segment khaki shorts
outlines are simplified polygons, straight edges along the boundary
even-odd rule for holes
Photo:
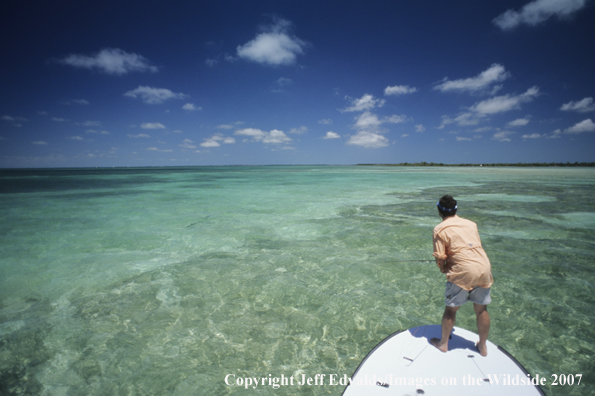
[[[454,307],[460,306],[464,304],[468,301],[481,305],[488,305],[491,301],[490,288],[486,288],[476,287],[470,291],[461,288],[451,282],[446,282],[445,303],[447,306]]]

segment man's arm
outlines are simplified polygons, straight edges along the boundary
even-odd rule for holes
[[[442,273],[447,273],[446,262],[447,256],[446,251],[446,247],[444,242],[440,236],[435,232],[433,234],[433,251],[434,251],[433,255],[436,259],[436,263]]]

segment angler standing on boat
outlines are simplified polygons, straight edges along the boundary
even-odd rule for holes
[[[479,338],[477,345],[478,350],[482,356],[487,356],[487,348],[486,343],[490,326],[490,318],[486,306],[491,302],[490,289],[493,283],[490,261],[482,247],[476,224],[471,221],[457,216],[457,202],[451,195],[444,195],[437,204],[439,214],[443,221],[433,229],[433,246],[436,262],[442,273],[446,274],[445,310],[443,316],[441,326],[441,339],[435,338],[431,340],[432,344],[443,352],[448,352],[448,340],[454,326],[458,309],[468,301],[473,302],[476,315]]]

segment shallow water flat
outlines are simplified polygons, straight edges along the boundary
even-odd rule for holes
[[[595,384],[592,360],[595,349],[595,170],[583,168],[428,168],[390,167],[274,166],[58,170],[0,170],[0,358],[0,393],[54,395],[152,394],[177,395],[251,393],[231,378],[307,378],[322,374],[351,375],[370,348],[397,330],[440,322],[443,309],[444,278],[433,263],[410,261],[432,259],[431,231],[439,221],[434,203],[447,192],[459,200],[459,214],[478,223],[482,242],[492,262],[494,276],[491,341],[506,348],[534,375],[583,374],[581,386],[544,386],[547,395],[588,395]],[[264,385],[249,389],[256,394],[342,394],[342,386],[324,384]],[[456,326],[473,330],[475,322],[471,307],[462,308]]]

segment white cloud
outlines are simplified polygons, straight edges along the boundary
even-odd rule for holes
[[[595,104],[593,104],[593,98],[589,97],[576,102],[572,101],[563,105],[559,110],[568,111],[586,112],[595,111]]]
[[[9,122],[11,122],[13,127],[22,127],[21,121],[27,122],[28,121],[26,118],[20,117],[15,117],[7,115],[5,115],[0,118],[3,120]]]
[[[540,135],[539,133],[534,133],[532,134],[527,134],[522,136],[523,139],[536,139],[544,137],[544,135]]]
[[[269,132],[266,132],[259,129],[251,128],[244,128],[246,129],[237,130],[233,135],[241,136],[245,136],[249,137],[254,141],[259,141],[266,144],[279,144],[286,143],[292,141],[284,132],[276,129]]]
[[[206,139],[205,140],[201,145],[203,147],[220,147],[220,142],[224,143],[225,144],[231,144],[235,143],[235,139],[232,137],[224,137],[224,136],[220,134],[216,134],[211,137]]]
[[[507,124],[509,126],[524,126],[528,124],[530,120],[527,118],[520,118],[522,119],[517,119],[512,121]]]
[[[68,139],[72,140],[83,141],[84,139],[80,136],[72,136]]]
[[[140,86],[133,90],[127,92],[123,95],[134,98],[140,97],[145,103],[152,104],[158,104],[163,102],[169,99],[183,99],[189,96],[182,93],[175,93],[168,89],[160,88],[156,88],[145,86]]]
[[[380,119],[379,119],[377,115],[372,113],[368,111],[366,111],[356,118],[356,123],[353,127],[360,130],[365,129],[378,129],[382,124],[389,123],[402,123],[407,121],[407,117],[403,115],[394,115]]]
[[[182,108],[182,109],[190,111],[194,111],[201,110],[203,109],[201,107],[197,107],[192,103],[186,103]]]
[[[289,78],[282,77],[275,81],[275,84],[281,87],[284,87],[292,84],[293,82],[293,80]]]
[[[415,124],[415,130],[416,132],[420,132],[420,133],[425,131],[425,127],[421,124],[417,124],[416,126]]]
[[[243,124],[243,122],[239,121],[232,124],[221,124],[216,127],[218,129],[223,129],[227,130],[232,129],[239,125]]]
[[[438,129],[443,129],[447,125],[452,124],[456,124],[460,126],[464,126],[477,125],[481,119],[480,115],[468,112],[460,114],[456,117],[454,119],[447,116],[442,116],[442,122]]]
[[[246,129],[237,130],[234,134],[234,135],[245,136],[251,137],[252,139],[257,141],[262,140],[267,133],[259,129],[251,128],[244,128]]]
[[[165,152],[171,152],[174,150],[170,149],[159,149],[156,147],[150,147],[146,149],[150,151]]]
[[[1,117],[1,119],[9,122],[20,121],[28,121],[28,120],[22,117],[15,117],[7,115],[5,115]]]
[[[351,136],[347,143],[347,144],[360,146],[368,148],[379,148],[384,147],[389,145],[389,142],[387,138],[379,134],[371,132],[364,131],[360,131],[355,135]]]
[[[404,115],[393,115],[389,117],[385,117],[382,122],[385,123],[403,123],[407,121],[407,117]]]
[[[83,126],[100,126],[100,122],[96,121],[87,121],[82,123]]]
[[[87,134],[94,134],[109,135],[110,133],[110,132],[103,130],[104,131],[99,131],[91,129],[88,129],[84,132]]]
[[[308,132],[308,128],[304,126],[302,126],[298,128],[292,128],[289,132],[289,133],[294,134],[303,134]]]
[[[564,133],[569,134],[578,134],[586,132],[595,132],[595,123],[590,119],[586,119],[569,128],[564,131]]]
[[[562,130],[561,129],[557,129],[549,135],[545,137],[549,139],[554,138],[560,138],[562,134]]]
[[[267,28],[265,32],[258,34],[254,39],[243,45],[237,46],[237,55],[241,58],[263,64],[276,66],[281,65],[288,65],[296,63],[297,55],[303,54],[306,43],[295,36],[291,37],[289,33],[291,22],[281,19],[277,19],[275,24]]]
[[[457,117],[451,118],[448,116],[442,116],[442,122],[438,129],[442,129],[447,125],[452,124],[456,124],[460,126],[478,125],[481,120],[490,115],[509,111],[519,109],[522,103],[530,102],[540,94],[538,87],[535,86],[528,89],[525,93],[518,95],[513,95],[509,94],[494,97],[479,102],[470,107],[467,112],[460,113]],[[517,126],[526,125],[529,121],[528,117],[527,119],[518,119],[508,124],[510,126]]]
[[[474,129],[473,131],[479,133],[487,132],[492,130],[497,129],[492,127],[486,126],[487,127],[482,127]]]
[[[79,99],[77,100],[73,100],[73,103],[78,104],[84,105],[88,105],[91,103],[84,99]]]
[[[472,139],[467,137],[456,136],[456,141],[472,141]]]
[[[196,146],[192,144],[193,142],[192,140],[188,139],[184,139],[182,143],[179,146],[185,149],[196,149]]]
[[[482,72],[477,76],[469,78],[449,81],[447,78],[440,84],[433,88],[442,92],[455,91],[479,91],[484,90],[494,83],[503,81],[509,77],[510,75],[501,64],[494,64],[489,68]]]
[[[52,120],[56,122],[66,122],[70,120],[67,119],[55,117],[52,117]]]
[[[332,119],[322,119],[318,121],[318,123],[324,125],[328,125],[332,124]]]
[[[508,10],[494,19],[493,23],[503,30],[510,30],[522,24],[531,26],[535,26],[545,21],[555,15],[559,19],[564,19],[568,17],[586,6],[586,0],[535,0],[525,5],[521,11]]]
[[[364,94],[361,98],[357,99],[352,99],[352,105],[343,110],[340,111],[345,112],[353,112],[370,110],[376,107],[381,107],[385,104],[385,100],[381,99],[375,99],[373,95],[369,94]],[[348,99],[352,98],[346,97]]]
[[[141,124],[141,128],[144,129],[165,129],[165,127],[163,124],[156,122],[158,123],[145,123]]]
[[[375,129],[379,127],[382,123],[376,114],[366,111],[356,118],[356,124],[353,126],[357,129]]]
[[[284,132],[279,130],[272,130],[266,135],[262,141],[264,143],[279,144],[286,143],[292,140],[292,139],[287,136],[286,136]]]
[[[206,59],[205,62],[206,65],[210,67],[213,67],[215,66],[220,62],[216,59]]]
[[[514,134],[514,132],[506,131],[500,131],[502,132],[498,132],[493,135],[493,139],[496,140],[503,142],[508,142],[512,140],[508,137],[513,134]]]
[[[336,139],[340,138],[340,135],[334,132],[330,131],[329,130],[323,138],[324,139]]]
[[[393,95],[397,95],[413,93],[417,91],[417,88],[413,87],[410,87],[406,85],[401,85],[403,86],[390,86],[386,87],[384,93],[386,96]]]
[[[34,145],[48,145],[48,143],[44,141],[35,141],[31,143]]]
[[[150,62],[142,56],[134,53],[128,53],[120,49],[107,48],[102,50],[98,53],[91,56],[72,54],[55,62],[76,67],[90,69],[97,69],[105,73],[113,75],[123,75],[132,72],[157,72],[158,68],[150,65]]]
[[[356,111],[364,109],[365,111],[355,118],[356,122],[352,127],[359,131],[348,139],[347,144],[352,145],[356,145],[368,148],[378,148],[387,146],[390,142],[387,138],[381,135],[381,134],[389,131],[385,129],[381,129],[381,126],[386,123],[402,123],[407,121],[407,117],[403,115],[394,115],[385,117],[381,119],[375,114],[367,110],[376,106],[380,107],[385,102],[373,98],[373,96],[366,94],[361,98],[353,101],[352,106],[344,111]]]
[[[199,145],[202,147],[208,148],[215,147],[220,147],[220,143],[215,140],[211,139],[207,139],[207,140]]]
[[[520,108],[521,103],[529,102],[539,95],[539,88],[535,86],[530,88],[524,93],[520,95],[510,95],[510,94],[494,97],[477,103],[469,109],[481,115],[495,114]]]
[[[141,134],[143,133],[135,135],[128,134],[127,136],[130,138],[150,138],[150,135],[146,134]]]

